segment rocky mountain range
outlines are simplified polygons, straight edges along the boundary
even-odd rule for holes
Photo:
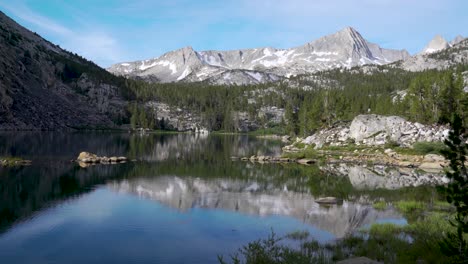
[[[264,48],[224,51],[196,51],[191,47],[187,47],[166,53],[160,57],[148,60],[121,63],[111,66],[108,70],[115,74],[154,82],[203,81],[220,84],[245,84],[260,83],[278,80],[285,77],[341,67],[347,68],[369,64],[382,65],[409,58],[410,54],[405,50],[397,50],[385,49],[364,39],[361,34],[351,27],[347,27],[340,31],[295,48],[287,49],[279,49],[268,47]]]
[[[153,82],[191,82],[204,81],[214,84],[236,84],[241,85],[271,82],[298,75],[343,67],[348,68],[366,65],[385,65],[397,62],[396,66],[406,70],[415,71],[437,68],[442,69],[468,59],[466,39],[460,35],[449,42],[439,35],[435,36],[420,53],[412,56],[405,50],[397,50],[385,49],[364,39],[361,34],[350,26],[333,34],[323,37],[299,47],[288,49],[277,49],[269,47],[264,48],[226,51],[196,51],[191,47],[187,47],[166,53],[160,57],[142,61],[119,63],[111,66],[107,70],[117,75]],[[458,54],[453,58],[446,58],[436,55],[448,51]]]

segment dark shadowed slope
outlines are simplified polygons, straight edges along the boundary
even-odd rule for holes
[[[0,11],[0,129],[56,130],[61,129],[111,127],[125,119],[125,102],[123,98],[123,91],[117,87],[123,87],[124,79],[118,78],[110,74],[96,65],[45,40],[38,35],[24,28]]]

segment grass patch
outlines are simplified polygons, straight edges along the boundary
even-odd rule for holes
[[[322,150],[333,151],[342,152],[346,151],[347,152],[352,152],[356,150],[373,150],[378,148],[373,148],[368,146],[360,145],[360,146],[353,144],[347,144],[349,145],[339,146],[330,146],[330,145],[322,147]]]
[[[385,210],[387,207],[387,203],[384,201],[377,201],[379,202],[375,202],[373,205],[373,208],[377,210]]]
[[[283,152],[282,157],[294,159],[302,159],[304,158],[316,160],[323,160],[325,157],[317,152],[313,147],[309,146],[297,152],[292,152],[284,153]]]
[[[399,201],[395,203],[395,208],[399,210],[401,212],[405,214],[415,213],[416,212],[421,211],[425,209],[425,205],[421,202],[415,201]]]
[[[441,155],[442,151],[447,149],[445,148],[447,148],[443,142],[417,142],[410,148],[398,147],[394,148],[395,151],[400,154],[409,155],[419,155],[436,154]]]
[[[295,147],[299,149],[303,149],[306,148],[306,144],[301,142],[296,142],[292,145]]]

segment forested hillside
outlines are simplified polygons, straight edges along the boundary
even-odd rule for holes
[[[351,121],[357,114],[372,113],[386,115],[399,115],[418,122],[426,124],[447,122],[453,112],[459,112],[462,116],[466,115],[467,100],[464,90],[463,72],[468,71],[468,65],[461,65],[445,70],[429,70],[421,72],[410,72],[389,67],[381,67],[371,72],[358,68],[347,70],[340,69],[322,72],[313,75],[299,76],[282,82],[247,86],[212,86],[201,83],[153,84],[127,80],[128,87],[141,112],[145,102],[155,100],[186,109],[202,116],[203,124],[211,130],[235,131],[231,120],[235,112],[247,112],[254,119],[261,123],[262,127],[269,127],[267,123],[256,116],[260,108],[266,106],[274,106],[285,109],[284,126],[285,132],[291,134],[306,135],[319,128],[332,125],[340,121]],[[145,117],[154,117],[158,113],[151,113],[151,108]],[[135,124],[140,124],[136,119]]]

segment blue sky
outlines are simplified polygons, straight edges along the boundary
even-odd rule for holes
[[[270,46],[280,48],[298,46],[320,37],[337,31],[347,26],[351,26],[358,30],[367,40],[377,43],[386,48],[406,49],[412,54],[421,50],[434,35],[439,34],[449,40],[459,34],[468,37],[468,1],[463,0],[291,0],[162,0],[0,0],[0,9],[24,26],[66,49],[77,53],[105,67],[118,62],[146,59],[159,56],[168,51],[191,45],[195,50],[224,50]]]

